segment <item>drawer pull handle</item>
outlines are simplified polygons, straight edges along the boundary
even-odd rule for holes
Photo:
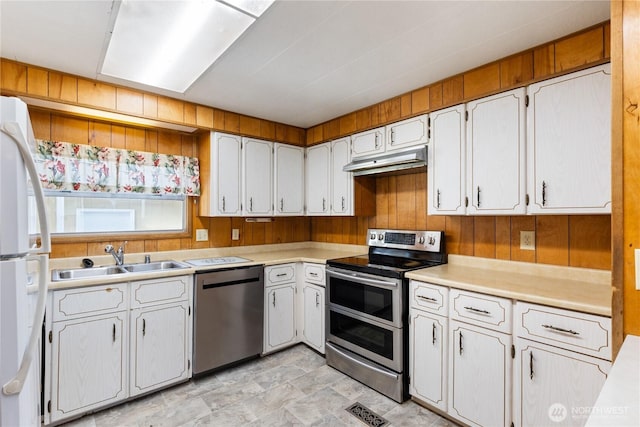
[[[436,345],[436,325],[434,321],[432,324],[432,344]]]
[[[566,329],[557,327],[550,325],[542,325],[543,328],[552,330],[558,332],[566,333],[574,335],[579,335],[579,332],[574,331],[570,329]]]
[[[488,311],[483,309],[479,309],[474,307],[468,306],[467,306],[463,308],[465,309],[472,312],[477,313],[489,315],[492,314]]]
[[[534,376],[533,359],[533,355],[531,350],[530,353],[530,378],[532,381]]]
[[[318,277],[318,274],[314,272],[312,272],[309,273],[311,276]]]
[[[418,298],[431,302],[437,302],[437,299],[431,297],[427,297],[422,295],[417,295]]]

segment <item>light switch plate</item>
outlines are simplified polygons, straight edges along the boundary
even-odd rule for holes
[[[520,249],[525,250],[535,250],[535,231],[521,231],[520,234]]]
[[[640,249],[635,249],[635,268],[636,286],[636,290],[640,290]]]
[[[239,240],[239,229],[232,229],[232,240]]]
[[[208,229],[196,229],[196,241],[208,241]]]

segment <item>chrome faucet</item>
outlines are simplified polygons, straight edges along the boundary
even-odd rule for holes
[[[115,251],[113,246],[111,245],[106,245],[105,250],[105,252],[109,253],[114,257],[115,261],[118,266],[122,265],[124,262],[124,251],[123,246],[120,246],[117,251]]]

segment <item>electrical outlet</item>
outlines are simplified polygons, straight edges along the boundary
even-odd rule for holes
[[[208,229],[196,229],[196,241],[208,241]]]
[[[521,231],[520,234],[520,249],[525,250],[535,250],[535,232],[533,231]]]
[[[232,229],[232,240],[239,240],[239,229]]]

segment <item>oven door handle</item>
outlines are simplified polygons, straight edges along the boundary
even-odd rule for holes
[[[388,376],[396,380],[398,379],[398,375],[383,369],[381,369],[371,364],[363,362],[357,358],[353,357],[345,352],[341,351],[335,346],[328,342],[325,344],[333,349],[332,350],[338,353],[343,357],[354,363],[359,365],[367,369],[372,370],[386,376]]]
[[[359,281],[376,286],[398,287],[398,283],[373,279],[361,276],[356,273],[350,274],[346,274],[332,270],[326,272],[330,276],[335,276],[351,280],[355,280]]]

